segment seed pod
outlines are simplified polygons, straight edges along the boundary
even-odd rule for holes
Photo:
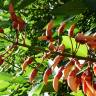
[[[86,36],[83,35],[83,33],[78,33],[75,38],[76,42],[78,42],[82,44],[85,44],[87,41]]]
[[[12,3],[11,2],[9,6],[9,10],[11,17],[11,18],[12,21],[16,21],[17,19],[17,17],[15,13],[14,8]]]
[[[61,44],[58,49],[58,52],[63,53],[65,48],[65,45],[63,44]]]
[[[36,76],[38,71],[36,70],[38,69],[33,69],[29,78],[30,83],[33,81]]]
[[[87,96],[96,96],[96,94],[95,90],[92,86],[91,84],[86,81],[85,80],[87,88],[86,93]]]
[[[75,36],[74,35],[74,30],[76,26],[75,24],[72,24],[68,32],[68,35],[71,37]]]
[[[88,41],[87,44],[90,48],[96,49],[96,41]]]
[[[53,87],[56,92],[58,91],[59,84],[59,80],[62,76],[62,69],[65,67],[61,67],[57,74],[54,76],[53,83]]]
[[[86,36],[87,43],[89,41],[96,41],[96,34],[94,35]]]
[[[63,21],[57,31],[58,32],[58,36],[60,36],[61,33],[62,35],[65,28],[66,24],[65,22],[64,22]]]
[[[91,84],[92,76],[91,71],[90,73],[90,69],[89,66],[85,72],[84,71],[81,77],[82,84],[83,92],[86,94],[88,90],[88,86],[86,84],[87,81],[90,85]]]
[[[2,65],[4,61],[5,60],[1,57],[3,56],[0,56],[0,65]]]
[[[30,64],[31,64],[33,60],[32,57],[28,57],[24,62],[22,65],[22,71],[25,71],[26,67]]]
[[[4,33],[4,31],[1,27],[0,29],[0,33]]]
[[[54,70],[54,68],[65,58],[63,57],[64,56],[58,55],[54,58],[53,62],[55,63],[52,65],[52,70]]]
[[[47,84],[48,78],[52,73],[52,70],[53,69],[50,68],[46,69],[46,70],[43,77],[43,81],[46,85]]]
[[[78,77],[76,77],[76,72],[77,74],[78,70],[76,67],[75,69],[71,71],[67,79],[68,86],[69,86],[72,91],[77,91],[79,89],[80,83],[80,78]]]
[[[56,49],[52,42],[50,42],[48,46],[49,50],[52,51],[56,50]]]
[[[48,24],[47,26],[47,30],[46,28],[47,32],[48,32],[50,33],[46,33],[46,36],[51,35],[53,34],[49,32],[51,31],[49,30],[53,30],[52,29],[54,25],[54,23],[52,19]]]
[[[41,36],[37,38],[40,40],[48,40],[47,37],[48,36]]]
[[[53,42],[52,33],[52,29],[54,24],[52,23],[54,23],[52,19],[48,24],[46,31],[46,33],[47,39],[51,42]]]
[[[75,63],[72,58],[71,61],[68,62],[65,67],[63,71],[64,75],[64,79],[67,79],[68,76]]]

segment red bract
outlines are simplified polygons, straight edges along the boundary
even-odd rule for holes
[[[68,35],[71,37],[75,36],[74,35],[74,30],[76,26],[75,24],[72,24],[68,32]]]
[[[52,70],[53,69],[50,68],[46,69],[46,70],[44,74],[43,79],[43,80],[46,85],[48,81],[48,77],[52,74]]]
[[[33,69],[31,74],[29,78],[30,83],[33,81],[37,74],[37,69]]]
[[[58,36],[60,36],[61,33],[62,35],[65,28],[66,24],[64,21],[62,24],[61,22],[61,24],[57,31],[58,32]]]

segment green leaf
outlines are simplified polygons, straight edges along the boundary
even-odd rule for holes
[[[27,82],[27,78],[26,80],[24,76],[13,76],[8,73],[4,72],[0,72],[0,80],[9,81],[7,82],[14,83],[23,83]]]
[[[83,57],[87,57],[87,53],[88,53],[86,45],[82,44],[82,46],[81,44],[76,55],[79,56]],[[62,37],[63,41],[62,39],[62,44],[64,44],[66,49],[70,49],[71,52],[72,48],[72,47],[69,36],[64,36]],[[74,38],[70,38],[72,39],[73,47],[74,52],[76,47],[76,42]]]
[[[11,81],[12,77],[13,76],[5,72],[0,72],[0,80],[9,81]]]
[[[83,92],[80,90],[76,92],[71,92],[70,94],[74,96],[84,96]]]
[[[3,28],[7,28],[11,25],[10,21],[0,21],[0,27]]]
[[[0,80],[0,91],[2,91],[7,88],[10,84],[10,83],[3,80]],[[0,78],[1,78],[1,77],[0,76]]]
[[[23,83],[26,83],[27,82],[27,78],[26,80],[23,76],[19,76],[17,77],[13,77],[12,80],[13,83],[21,83],[19,84]]]

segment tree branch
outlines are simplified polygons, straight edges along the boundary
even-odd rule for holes
[[[17,43],[17,45],[24,47],[30,48],[32,46],[21,44],[22,43]],[[0,37],[0,38],[5,40],[14,44],[15,43],[17,42],[15,42],[10,40],[1,36]]]

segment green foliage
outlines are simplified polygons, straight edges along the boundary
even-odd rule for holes
[[[17,47],[11,55],[7,57],[2,65],[0,65],[0,96],[6,95],[7,96],[39,96],[43,94],[45,92],[49,92],[50,96],[54,95],[58,95],[59,96],[58,93],[54,92],[52,85],[53,80],[49,79],[47,87],[42,81],[42,79],[45,69],[47,68],[48,64],[47,60],[43,61],[42,60],[43,53],[48,50],[47,46],[49,42],[42,41],[38,41],[38,37],[43,35],[45,34],[45,30],[49,21],[54,18],[54,27],[52,31],[53,33],[53,37],[57,39],[57,33],[56,31],[58,27],[59,27],[61,22],[66,22],[66,26],[64,35],[66,35],[68,31],[68,30],[73,23],[76,23],[77,27],[74,31],[75,36],[79,31],[83,31],[85,33],[91,34],[96,28],[96,15],[95,8],[96,9],[95,5],[96,1],[94,0],[64,0],[64,4],[60,4],[59,0],[0,0],[0,28],[4,28],[4,33],[0,33],[0,55],[4,53],[14,42],[15,44],[16,32],[17,31],[12,28],[12,22],[10,19],[10,15],[8,9],[8,7],[11,1],[13,3],[15,12],[17,16],[19,16],[24,20],[26,24],[26,28],[23,32],[19,32],[19,42]],[[81,90],[76,93],[75,92],[71,92],[66,85],[65,83],[64,86],[65,90],[61,88],[63,84],[61,81],[59,82],[61,90],[60,93],[65,92],[65,96],[84,96]],[[29,65],[26,69],[26,73],[25,71],[23,74],[21,66],[23,62],[28,56],[30,56],[34,57],[33,63]],[[62,44],[65,44],[65,50],[70,53],[72,50],[71,44],[70,40],[68,36],[63,36],[62,39]],[[76,55],[76,56],[87,57],[88,57],[88,52],[86,46],[87,45],[80,45],[79,49]],[[29,83],[29,77],[31,72],[39,63],[40,65],[38,71],[37,77],[35,78],[33,84]],[[26,45],[27,46],[23,45],[22,35],[25,31],[26,37],[25,41]],[[75,51],[76,45],[74,38],[70,38],[72,39],[73,46],[73,50]],[[81,72],[77,74],[81,74],[85,69],[86,71],[86,65],[81,71]],[[7,52],[6,57],[8,54]],[[54,53],[53,56],[54,58]]]
[[[86,45],[82,45],[84,44],[80,45],[80,46],[76,55],[84,57],[87,57],[88,55],[88,51]],[[67,36],[64,36],[62,37],[63,41],[62,39],[62,44],[65,44],[65,48],[67,49],[71,49],[72,51],[72,46],[70,40],[71,39]],[[72,38],[73,48],[74,52],[76,47],[76,42],[74,38]],[[67,41],[67,42],[66,43],[66,41]],[[82,52],[82,50],[83,50],[83,51]]]

